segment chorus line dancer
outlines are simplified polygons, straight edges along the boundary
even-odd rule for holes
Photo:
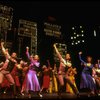
[[[13,91],[14,96],[16,96],[16,92],[15,83],[13,78],[11,74],[10,75],[9,67],[11,66],[7,65],[6,68],[7,69],[1,70],[5,73],[3,74],[6,74],[7,77],[5,78],[11,83],[13,83],[9,86],[13,89]],[[4,47],[4,42],[1,42],[1,47],[2,51],[5,56],[5,58],[14,63],[15,65],[17,62],[14,58],[16,55],[16,53],[12,53],[11,57],[9,53],[7,48],[6,50]],[[1,73],[1,77],[3,80],[3,75]],[[10,62],[9,61],[9,63],[10,63]],[[2,84],[2,81],[1,82]]]
[[[22,60],[21,60],[19,64],[18,63],[16,64],[15,65],[12,71],[11,72],[12,77],[13,76],[16,86],[16,92],[19,94],[21,94],[21,89],[22,83],[21,85],[23,71],[24,67],[24,65],[25,67],[27,63]]]
[[[97,89],[96,90],[99,95],[100,93],[100,69],[98,63],[95,63],[95,64],[92,70],[92,75],[94,82],[96,85]]]
[[[79,58],[82,63],[83,63],[84,67],[82,71],[81,77],[80,88],[80,89],[84,89],[82,88],[86,89],[90,89],[91,93],[88,95],[93,94],[94,95],[95,94],[96,86],[93,80],[92,75],[92,70],[93,66],[92,61],[92,57],[91,56],[87,56],[87,62],[86,62],[81,58],[82,52],[79,52]]]
[[[66,60],[63,58],[62,57],[58,50],[56,46],[56,44],[54,44],[54,48],[60,60],[60,65],[58,73],[58,78],[61,86],[63,89],[64,83],[64,76],[65,78],[67,83],[70,84],[71,87],[76,95],[79,96],[79,92],[75,85],[74,84],[70,79],[68,74],[64,74],[67,73],[68,69],[72,68],[72,66],[70,54],[67,53],[66,56]]]
[[[44,64],[42,68],[43,70],[43,82],[41,90],[41,92],[45,89],[47,93],[48,93],[50,82],[50,68],[45,65]]]
[[[29,47],[26,47],[26,54],[28,58],[30,61],[30,63],[28,71],[24,82],[26,85],[25,84],[26,88],[27,89],[25,89],[29,95],[29,98],[31,98],[31,91],[36,92],[37,92],[40,97],[42,97],[42,95],[40,93],[40,86],[37,76],[37,68],[39,68],[40,64],[39,60],[39,56],[37,55],[33,56],[32,54],[30,57],[29,51]],[[26,81],[26,82],[25,83],[25,81]]]

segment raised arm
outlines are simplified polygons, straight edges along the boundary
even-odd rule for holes
[[[56,44],[53,45],[56,53],[60,60],[62,60],[63,59],[61,55],[56,46]]]
[[[1,42],[1,47],[2,51],[6,58],[10,59],[10,56],[8,52],[8,49],[5,49],[4,46],[4,42]]]
[[[4,42],[1,42],[1,48],[3,53],[6,54],[6,51],[4,47]]]
[[[98,68],[100,68],[100,60],[98,60]]]
[[[58,57],[59,57],[60,61],[66,66],[66,62],[62,57],[56,46],[56,44],[53,45]]]
[[[49,60],[47,60],[48,68],[49,70],[51,67],[51,65]]]
[[[82,52],[79,52],[79,58],[82,63],[86,64],[86,63],[83,59],[82,61],[82,57],[81,59]]]
[[[29,59],[30,59],[29,48],[30,47],[26,47],[26,54],[28,58]]]

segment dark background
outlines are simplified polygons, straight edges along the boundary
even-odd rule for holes
[[[79,86],[79,84],[80,74],[82,69],[80,65],[80,62],[78,56],[78,52],[81,51],[83,52],[83,58],[85,59],[87,55],[91,55],[93,58],[93,62],[94,64],[97,59],[100,59],[100,28],[99,30],[100,22],[100,2],[88,1],[47,1],[16,1],[3,1],[5,0],[1,1],[0,2],[3,4],[13,7],[14,11],[13,20],[13,27],[18,27],[18,20],[20,19],[24,19],[33,21],[37,22],[38,26],[38,53],[40,57],[41,64],[45,64],[47,59],[49,59],[52,66],[53,64],[53,43],[58,42],[65,43],[67,44],[68,52],[71,54],[73,65],[74,66],[77,68],[78,74],[76,78],[77,78],[77,82]],[[62,30],[61,28],[62,34],[62,38],[59,39],[54,37],[45,36],[43,30],[43,22],[48,21],[49,21],[48,16],[51,16],[55,18],[55,21],[52,23],[56,23],[62,26]],[[86,29],[85,43],[74,46],[71,45],[71,39],[70,41],[71,33],[72,29],[71,31],[72,26],[80,26],[80,25],[84,26],[85,31]],[[93,34],[94,27],[97,31],[97,37],[94,37]],[[17,42],[15,42],[13,51],[14,49],[16,52],[17,46]],[[27,40],[25,44],[23,47],[25,47],[27,42]]]

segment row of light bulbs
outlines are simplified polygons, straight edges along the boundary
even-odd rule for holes
[[[71,36],[71,40],[72,40],[72,42],[71,45],[77,45],[81,43],[84,43],[85,41],[84,39],[81,39],[82,38],[84,37],[84,30],[82,29],[83,27],[82,26],[79,26],[80,29],[81,29],[80,31],[80,34],[78,34],[75,32],[76,30],[75,30],[76,26],[75,27],[72,27],[72,29],[74,32],[73,32],[73,36]],[[81,40],[80,39],[81,39]]]
[[[82,42],[83,43],[86,41],[84,40],[77,40],[79,41],[75,42],[73,40],[72,45],[76,45]]]
[[[81,36],[84,37],[84,34],[80,34],[82,35],[78,34],[75,36],[71,37],[71,39],[76,39],[76,38]]]

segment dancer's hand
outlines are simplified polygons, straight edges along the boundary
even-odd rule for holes
[[[79,55],[83,54],[81,53],[83,52],[79,52]]]
[[[27,45],[26,50],[29,51],[29,47]]]
[[[56,47],[56,44],[54,42],[53,47]]]
[[[100,61],[100,60],[98,60],[98,64]]]
[[[1,42],[1,46],[5,45],[4,44],[4,42]]]

